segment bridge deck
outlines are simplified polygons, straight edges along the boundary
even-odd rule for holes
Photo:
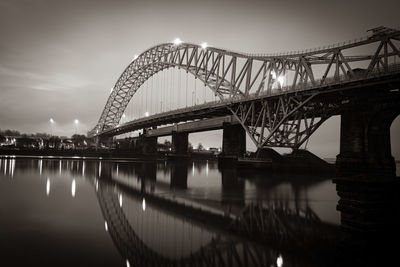
[[[287,97],[300,95],[306,97],[314,94],[327,99],[324,102],[334,101],[339,102],[346,99],[346,92],[352,91],[356,92],[361,89],[365,92],[372,88],[378,95],[389,91],[395,88],[399,88],[400,80],[400,64],[396,64],[391,67],[389,72],[381,73],[377,73],[367,79],[363,78],[356,78],[349,81],[337,80],[323,86],[314,85],[310,84],[306,87],[302,86],[296,87],[295,89],[287,87],[269,92],[262,92],[259,94],[251,94],[246,97],[237,97],[224,100],[215,101],[195,106],[178,109],[149,116],[118,125],[114,128],[109,129],[97,134],[99,136],[113,136],[146,128],[177,123],[232,115],[230,107],[248,102],[259,102],[263,100],[275,100],[283,96]],[[314,113],[313,117],[320,115]],[[328,95],[332,98],[328,100]],[[384,86],[383,88],[378,88]]]

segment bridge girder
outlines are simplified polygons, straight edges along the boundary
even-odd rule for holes
[[[120,76],[109,97],[96,127],[89,134],[96,135],[117,126],[130,100],[145,81],[157,73],[169,68],[180,68],[193,75],[200,80],[222,101],[227,101],[227,107],[242,124],[257,147],[270,146],[299,147],[329,116],[333,107],[324,107],[325,111],[322,116],[310,119],[303,118],[306,111],[314,101],[309,100],[293,96],[285,98],[284,94],[296,94],[307,90],[324,89],[330,86],[365,79],[399,71],[399,66],[395,64],[390,64],[389,59],[400,58],[400,48],[398,43],[400,31],[385,28],[375,32],[372,36],[350,42],[340,43],[319,49],[311,49],[304,51],[270,55],[245,54],[212,47],[204,48],[196,44],[186,43],[177,45],[170,43],[160,44],[149,49],[133,60]],[[348,51],[355,48],[366,45],[375,45],[375,51],[372,55],[359,56],[349,55]],[[278,93],[282,95],[279,101],[271,100],[265,100],[262,105],[249,104],[247,100],[261,96],[265,99]],[[362,64],[365,68],[360,71],[350,65]],[[236,102],[243,102],[238,105],[230,105],[229,101]],[[262,109],[256,112],[253,110],[256,105]]]

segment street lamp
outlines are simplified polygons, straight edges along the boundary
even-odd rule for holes
[[[75,132],[77,135],[78,130],[79,120],[77,119],[74,120],[75,128]]]
[[[51,125],[51,135],[53,135],[53,131],[54,125],[55,122],[53,118],[50,118],[49,121]]]
[[[177,38],[173,41],[174,45],[179,45],[183,42],[178,38]]]
[[[209,45],[205,42],[204,41],[201,45],[202,49],[206,49],[208,46]]]
[[[280,85],[280,87],[283,87],[285,81],[285,77],[281,75],[277,78],[277,80]]]

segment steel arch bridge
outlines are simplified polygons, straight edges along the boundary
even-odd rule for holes
[[[97,124],[88,135],[95,136],[120,134],[123,129],[118,125],[125,110],[131,99],[146,81],[158,72],[175,67],[182,69],[191,74],[202,82],[218,97],[219,101],[196,108],[194,112],[216,107],[222,109],[228,114],[232,114],[241,124],[258,148],[267,147],[300,147],[319,126],[332,115],[338,114],[341,107],[350,101],[340,92],[374,86],[374,92],[379,85],[385,85],[388,90],[399,87],[400,79],[400,65],[395,62],[400,56],[400,31],[383,27],[372,29],[370,36],[321,48],[277,54],[260,55],[240,53],[213,47],[204,47],[189,43],[165,43],[150,48],[133,60],[121,75],[113,88]],[[373,52],[366,55],[354,55],[354,50],[367,48]],[[147,119],[159,118],[161,122],[167,114],[160,113]],[[175,112],[183,114],[188,109]],[[193,110],[189,110],[193,115]]]

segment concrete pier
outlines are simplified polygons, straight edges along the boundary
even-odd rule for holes
[[[396,168],[394,159],[391,154],[390,133],[390,126],[399,113],[399,110],[393,109],[387,109],[383,106],[377,105],[371,108],[360,110],[351,110],[343,112],[341,116],[340,151],[340,153],[337,157],[337,166],[342,173],[356,172],[371,173],[388,176],[395,176],[395,172]]]
[[[172,139],[173,153],[177,155],[186,155],[188,152],[188,133],[186,132],[179,133],[177,132],[173,132],[172,135]]]
[[[229,123],[224,123],[223,126],[223,133],[222,152],[222,156],[225,157],[237,157],[242,156],[245,154],[246,150],[246,134],[244,128],[239,124],[235,124],[233,125]]]

